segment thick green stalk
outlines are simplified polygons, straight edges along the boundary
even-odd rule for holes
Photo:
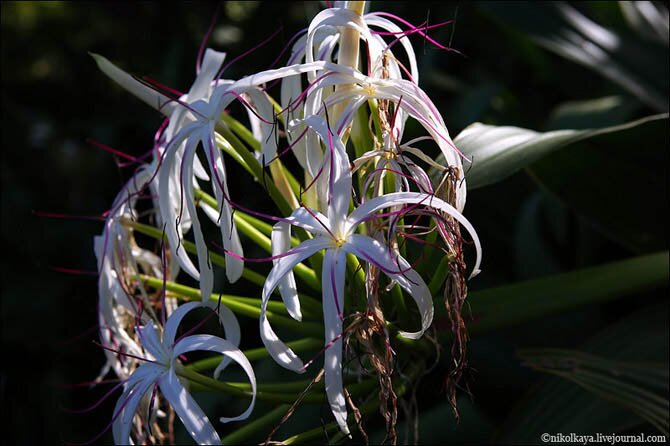
[[[294,341],[287,342],[286,345],[296,353],[311,351],[319,351],[323,345],[323,340],[314,338],[305,338]],[[220,357],[212,357],[196,361],[186,366],[186,367],[198,372],[203,371],[211,370],[217,367],[220,362]],[[243,351],[243,353],[249,361],[255,361],[269,357],[269,353],[266,348],[260,347]]]
[[[230,434],[221,439],[221,445],[235,445],[244,444],[249,438],[266,429],[278,423],[291,407],[289,404],[282,404],[272,410],[264,415],[254,420],[243,425]]]
[[[282,316],[269,311],[266,313],[269,321],[278,326],[283,326],[303,335],[314,336],[321,336],[323,333],[323,327],[320,323],[312,322],[302,322],[296,321],[289,317]],[[260,307],[260,300],[257,300],[257,305],[242,302],[238,296],[219,294],[212,294],[209,299],[216,302],[220,301],[234,312],[238,314],[258,320],[261,312]],[[200,290],[168,281],[165,284],[167,290],[180,296],[188,300],[201,300]],[[163,288],[163,283],[162,279],[157,278],[144,275],[138,277],[143,281],[145,285],[158,289]],[[244,298],[249,302],[251,298]]]
[[[245,214],[236,211],[233,215],[236,224],[239,231],[250,239],[257,245],[268,253],[272,253],[271,240],[261,230],[256,227],[257,220]],[[304,263],[300,263],[293,268],[296,275],[315,291],[321,291],[321,284],[315,271],[303,264]],[[208,194],[200,190],[196,190],[195,195],[196,199],[199,199],[206,203],[214,209],[218,209],[218,204],[214,198]],[[264,223],[265,226],[259,225],[264,231],[268,231],[268,225]],[[298,244],[298,240],[292,239],[292,243]],[[272,230],[270,226],[269,230],[270,234]]]
[[[163,231],[155,227],[130,220],[130,219],[122,218],[121,223],[125,226],[159,241],[163,239]],[[262,275],[245,267],[242,274],[242,278],[262,287],[265,282],[265,277]],[[209,253],[211,262],[216,265],[225,269],[225,258],[218,254],[210,251]],[[182,246],[188,253],[197,254],[197,250],[195,244],[186,240],[182,240]]]

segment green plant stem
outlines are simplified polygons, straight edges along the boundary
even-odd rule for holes
[[[250,397],[252,393],[250,387],[247,389],[240,388],[239,383],[234,384],[228,383],[202,375],[194,371],[187,368],[181,368],[178,372],[179,375],[187,379],[193,383],[203,386],[209,389],[236,396]],[[295,392],[285,393],[274,392],[257,390],[256,397],[259,401],[266,401],[278,403],[291,403],[295,401],[296,397]],[[309,394],[304,397],[305,402],[318,404],[322,403],[324,394]]]
[[[443,256],[434,272],[429,284],[429,289],[432,296],[435,296],[444,284],[448,274],[449,258],[447,255]]]
[[[293,436],[282,441],[281,444],[286,445],[300,444],[317,439],[326,432],[336,431],[339,427],[336,422],[332,422],[325,425]],[[409,370],[407,379],[393,386],[396,395],[399,399],[404,395],[408,388],[408,382],[412,381],[420,367],[416,366]],[[379,401],[376,393],[375,397],[371,398],[359,408],[361,415],[368,415],[379,409]],[[340,432],[330,439],[331,444],[339,441],[345,435]],[[353,422],[354,415],[350,413],[348,420],[349,423]]]
[[[282,404],[272,410],[264,415],[254,420],[243,425],[230,434],[221,439],[221,445],[235,445],[244,444],[244,442],[257,433],[263,431],[279,422],[279,421],[287,412],[292,407],[288,404]]]
[[[272,230],[271,226],[236,210],[233,215],[236,224],[239,231],[268,253],[272,253],[271,240],[266,234],[271,234]],[[321,291],[320,281],[315,271],[300,262],[294,268],[295,274],[314,290]],[[218,204],[214,198],[208,194],[200,190],[195,190],[195,198],[203,201],[213,208],[218,210]],[[292,243],[296,245],[300,242],[296,239],[292,239]]]
[[[261,314],[260,305],[260,300],[249,298],[245,298],[246,302],[254,301],[256,304],[245,303],[240,300],[239,296],[219,294],[212,294],[209,299],[216,302],[220,301],[234,312],[257,320]],[[323,333],[323,327],[320,323],[312,322],[302,322],[296,321],[289,317],[282,316],[267,310],[266,315],[268,320],[274,324],[288,328],[297,333],[309,336],[321,336]],[[165,285],[167,290],[180,296],[187,300],[201,300],[200,290],[172,282],[166,281]],[[143,281],[145,285],[151,286],[155,289],[160,289],[164,286],[162,279],[157,278],[144,275],[139,275],[139,279]]]
[[[125,226],[159,241],[163,239],[163,231],[152,226],[130,220],[130,219],[123,218],[119,221]],[[266,278],[262,275],[245,267],[241,277],[250,282],[263,287]],[[225,258],[218,254],[210,251],[209,253],[211,261],[214,264],[225,269]],[[194,243],[186,240],[182,240],[182,246],[188,253],[197,254],[197,250]]]
[[[255,179],[264,186],[270,197],[283,215],[288,215],[293,211],[284,197],[272,181],[267,181],[263,168],[251,152],[247,148],[241,140],[224,124],[217,124],[216,130],[230,145],[235,152],[244,162]],[[215,141],[219,145],[220,141]]]
[[[296,353],[299,353],[309,351],[318,351],[323,347],[323,342],[321,339],[311,338],[305,338],[294,341],[287,342],[286,345]],[[220,362],[220,357],[212,357],[196,361],[186,366],[188,368],[198,372],[211,370],[217,367]],[[249,361],[255,361],[266,358],[270,356],[266,348],[261,347],[243,351],[243,353]]]

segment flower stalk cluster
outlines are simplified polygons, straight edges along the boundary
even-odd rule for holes
[[[411,244],[443,252],[448,270],[444,294],[454,334],[454,376],[461,374],[467,337],[460,313],[466,294],[462,228],[475,246],[476,258],[471,275],[478,273],[482,250],[475,230],[462,213],[466,198],[466,185],[459,152],[433,102],[419,86],[419,71],[409,37],[426,31],[386,12],[365,13],[365,2],[339,2],[319,13],[293,42],[287,65],[234,80],[225,79],[224,54],[208,48],[199,61],[195,82],[186,94],[131,76],[100,56],[93,55],[104,73],[166,117],[156,134],[148,162],[140,164],[106,215],[105,229],[95,242],[98,261],[100,338],[108,361],[100,376],[112,370],[125,383],[111,422],[116,443],[161,441],[154,426],[172,410],[198,444],[220,443],[219,434],[188,392],[189,351],[202,350],[216,353],[214,379],[235,363],[250,380],[243,395],[251,401],[242,415],[219,421],[243,420],[252,413],[255,399],[264,397],[250,361],[239,348],[242,333],[236,314],[257,318],[265,353],[283,367],[300,374],[323,356],[323,389],[340,432],[350,435],[349,405],[361,430],[360,414],[343,382],[370,374],[378,376],[380,411],[386,420],[390,440],[395,444],[396,396],[393,383],[396,336],[409,340],[422,338],[434,320],[433,294],[417,268]],[[225,165],[237,161],[273,199],[277,211],[271,216],[245,206],[245,193],[233,186]],[[284,342],[274,330],[275,324],[323,338],[321,354],[305,362],[298,354],[307,341]],[[183,317],[188,313],[216,315],[224,336],[198,334],[204,322],[178,336]],[[221,297],[226,288],[215,279],[219,268],[224,268],[227,284],[243,279],[259,285],[259,297]],[[416,120],[425,135],[402,142],[408,120]],[[269,257],[255,260],[244,255],[249,243],[268,251]],[[157,239],[156,248],[140,247],[134,235],[139,232]],[[425,168],[433,166],[444,173],[442,184],[433,184]],[[265,277],[253,270],[256,261],[272,262],[272,269]],[[425,150],[432,146],[445,156],[446,164],[437,164]],[[197,290],[176,283],[185,275],[198,282]],[[292,174],[282,160],[295,159],[302,170]],[[354,343],[360,347],[358,364],[348,366]],[[245,116],[232,117],[230,106],[236,103],[242,105]],[[138,201],[146,199],[150,212],[140,213]],[[207,227],[218,227],[214,237]],[[276,291],[282,302],[271,299]]]

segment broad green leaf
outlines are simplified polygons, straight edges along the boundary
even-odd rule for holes
[[[646,104],[660,111],[668,111],[668,46],[639,39],[632,35],[607,28],[595,22],[570,5],[564,2],[545,3],[509,2],[485,2],[480,5],[499,21],[526,33],[539,45],[566,58],[589,68],[618,85]]]
[[[474,334],[488,332],[501,328],[573,310],[591,304],[609,301],[625,296],[667,286],[669,277],[668,267],[669,257],[667,252],[637,257],[579,270],[470,293],[468,299],[472,314],[472,321],[469,325],[469,330]],[[449,323],[445,320],[443,305],[436,305],[436,324]]]
[[[645,123],[622,132],[603,134],[553,153],[532,164],[528,170],[534,180],[579,215],[587,220],[604,235],[632,251],[640,253],[651,252],[667,247],[667,153],[669,137],[668,120],[650,120]]]
[[[668,363],[641,363],[615,360],[574,350],[550,348],[552,349],[525,349],[517,352],[524,364],[540,372],[548,373],[573,382],[596,396],[628,409],[654,426],[667,436],[669,423],[668,380]]]
[[[544,130],[546,131],[550,130],[569,129],[580,130],[592,128],[602,128],[622,124],[632,119],[634,114],[641,106],[637,101],[623,96],[605,96],[607,97],[577,101],[569,101],[559,105],[552,112],[549,117],[548,122]]]
[[[508,126],[493,126],[480,123],[475,123],[466,128],[455,138],[454,143],[464,155],[471,160],[470,166],[465,166],[467,183],[469,190],[495,183],[503,179],[549,154],[572,143],[599,135],[623,131],[652,122],[669,118],[667,113],[647,117],[624,124],[602,128],[578,130],[571,129],[551,131],[543,133],[524,128]]]
[[[518,404],[502,426],[498,434],[498,441],[505,443],[537,443],[543,433],[584,433],[605,432],[612,433],[626,431],[644,423],[644,419],[627,409],[597,396],[574,383],[557,377],[544,378],[531,389]],[[575,355],[577,361],[596,363],[600,370],[615,370],[621,374],[618,378],[635,376],[634,380],[629,380],[628,385],[640,386],[643,382],[646,388],[655,389],[667,399],[668,386],[667,381],[668,347],[668,309],[666,304],[642,310],[606,328],[580,347],[581,352]],[[663,370],[658,369],[654,364],[663,364]],[[667,418],[667,407],[664,412]]]

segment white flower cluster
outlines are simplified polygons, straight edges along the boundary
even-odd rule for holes
[[[154,400],[161,397],[172,407],[195,441],[201,444],[220,443],[219,435],[177,377],[184,352],[203,350],[225,355],[215,375],[233,361],[243,368],[251,384],[251,405],[241,416],[223,422],[248,418],[254,404],[257,386],[252,366],[239,349],[241,334],[235,315],[223,304],[213,305],[209,300],[215,285],[210,252],[200,223],[198,208],[220,228],[220,241],[224,251],[227,281],[236,282],[245,270],[245,257],[234,216],[238,191],[229,188],[222,148],[228,144],[223,135],[230,128],[223,117],[231,103],[239,102],[246,108],[251,131],[260,148],[253,159],[261,170],[291,151],[304,171],[304,198],[286,197],[293,212],[276,218],[271,234],[273,267],[264,282],[259,322],[261,338],[268,352],[280,366],[301,373],[306,365],[274,332],[267,317],[268,301],[277,287],[289,315],[299,322],[303,317],[293,269],[306,259],[322,253],[321,279],[324,334],[324,366],[325,388],[332,412],[343,433],[349,433],[342,374],[345,273],[348,253],[381,272],[411,295],[420,313],[421,329],[415,332],[400,331],[398,335],[413,339],[421,337],[433,320],[433,302],[427,284],[391,241],[398,218],[417,208],[434,219],[438,227],[446,217],[463,225],[478,250],[474,273],[478,272],[482,248],[473,227],[462,215],[466,193],[460,155],[431,99],[419,88],[417,63],[408,36],[422,31],[387,13],[362,13],[360,2],[342,2],[317,14],[303,35],[295,41],[286,67],[259,72],[236,81],[220,79],[225,54],[207,49],[191,90],[175,99],[133,78],[100,56],[95,56],[100,68],[119,84],[167,116],[166,125],[157,133],[152,161],[140,168],[119,194],[107,218],[104,232],[95,242],[99,265],[100,335],[109,362],[102,374],[111,368],[126,383],[114,413],[113,432],[116,443],[141,441],[136,413],[146,422],[162,414]],[[136,245],[128,222],[137,218],[136,201],[143,193],[152,195],[158,228],[165,232],[165,246],[159,256]],[[165,281],[175,279],[180,270],[198,281],[203,302],[179,304],[175,298],[148,292],[137,278],[142,273]],[[210,335],[192,335],[174,339],[184,314],[202,306],[217,311],[226,339]],[[370,147],[357,157],[349,157],[347,146],[359,109],[373,105],[378,128]],[[421,164],[452,172],[453,200],[438,199],[435,188]],[[438,146],[448,165],[441,167],[415,145],[426,139]],[[414,119],[426,130],[424,137],[401,143],[407,120]],[[212,189],[216,203],[195,198],[203,184]],[[195,263],[184,248],[184,235],[190,232],[195,246]],[[310,234],[292,248],[292,225]],[[372,221],[383,221],[389,232],[360,229]],[[353,192],[352,175],[358,171],[363,181],[356,196]],[[279,101],[270,98],[271,85],[281,81]],[[279,148],[278,123],[282,122],[287,148]],[[396,58],[391,49],[399,42],[403,54]],[[394,178],[389,187],[386,176]],[[358,54],[365,47],[365,58]]]

